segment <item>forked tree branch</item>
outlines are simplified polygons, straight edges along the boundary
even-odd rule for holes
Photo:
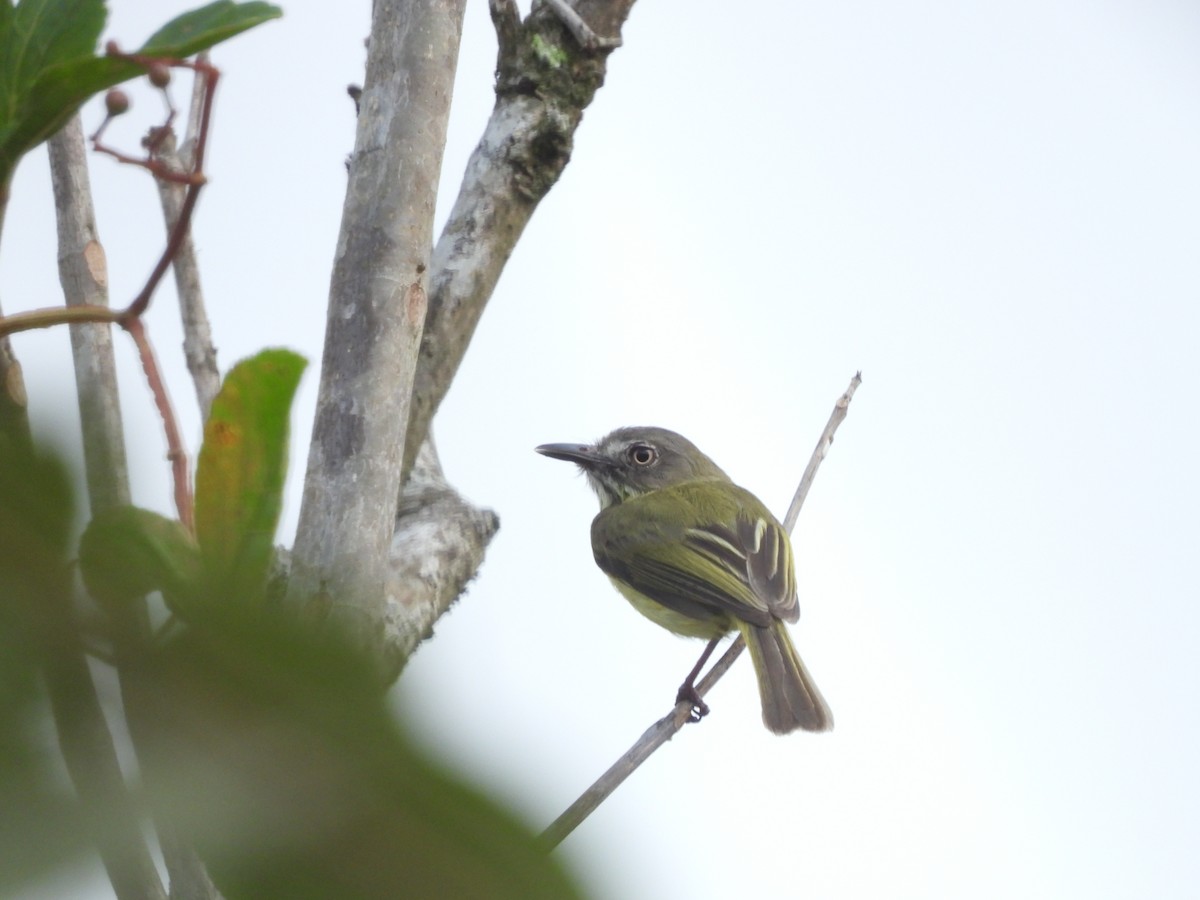
[[[648,728],[634,745],[621,757],[539,836],[547,852],[555,847],[593,812],[612,792],[658,749],[673,737],[692,717],[693,699],[679,701],[671,711]],[[840,396],[811,456],[783,523],[788,532],[792,531],[815,475],[833,440],[834,434],[847,415],[849,404],[861,381],[861,373],[856,373],[845,392]],[[703,679],[696,684],[696,693],[703,697],[724,675],[744,649],[744,642],[740,634]]]
[[[484,309],[515,246],[538,205],[560,177],[571,156],[575,132],[606,75],[608,59],[635,0],[562,0],[556,4],[538,3],[523,22],[513,0],[490,0],[489,5],[499,44],[496,75],[496,104],[483,133],[469,160],[458,195],[431,258],[429,304],[413,391],[411,413],[405,441],[403,475],[411,469],[434,415],[455,376]],[[585,46],[576,36],[581,21],[602,46]],[[560,14],[564,6],[573,16]]]
[[[514,0],[490,0],[489,6],[498,41],[496,105],[468,163],[456,201],[432,255],[429,274],[430,297],[412,395],[394,537],[389,556],[385,645],[389,671],[396,671],[477,570],[496,525],[494,514],[442,493],[428,509],[415,502],[429,478],[419,472],[418,452],[430,437],[430,422],[458,369],[485,306],[510,255],[537,206],[559,178],[570,157],[574,133],[605,77],[609,52],[620,42],[620,31],[634,0],[560,0],[554,5],[539,4],[523,22]],[[421,571],[421,559],[436,560],[436,578],[408,578],[404,573]]]

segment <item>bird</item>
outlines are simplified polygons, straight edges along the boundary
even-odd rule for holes
[[[800,729],[816,732],[832,729],[833,716],[792,643],[785,623],[796,622],[799,615],[792,551],[786,530],[754,494],[734,483],[727,474],[685,437],[662,427],[620,427],[593,444],[555,443],[536,446],[536,453],[577,464],[601,502],[590,529],[595,562],[639,613],[677,635],[709,640],[706,650],[679,690],[676,701],[690,700],[694,722],[709,711],[693,685],[696,677],[720,639],[736,630],[744,637],[757,677],[764,723],[773,733],[784,734]]]

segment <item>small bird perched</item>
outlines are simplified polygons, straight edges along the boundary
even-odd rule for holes
[[[790,541],[785,530],[758,498],[736,484],[691,442],[675,432],[655,427],[620,427],[593,445],[547,444],[535,448],[542,455],[577,463],[600,499],[601,510],[592,523],[591,535],[595,561],[639,612],[673,633],[710,640],[709,646],[679,691],[678,700],[690,699],[697,718],[709,711],[694,688],[694,679],[720,638],[736,629],[744,636],[758,678],[764,724],[779,735],[800,728],[814,732],[832,729],[832,715],[792,644],[784,623],[797,621],[799,614]]]

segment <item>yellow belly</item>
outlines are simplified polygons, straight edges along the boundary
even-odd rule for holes
[[[678,635],[708,640],[729,633],[735,626],[730,617],[717,615],[710,619],[699,619],[684,615],[671,609],[635,590],[625,583],[610,576],[612,583],[637,611],[660,626]]]

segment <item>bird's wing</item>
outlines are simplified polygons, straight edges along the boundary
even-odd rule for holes
[[[778,524],[763,518],[736,515],[732,526],[711,522],[686,529],[680,534],[665,523],[663,528],[647,527],[645,513],[636,502],[625,502],[600,515],[593,530],[593,546],[597,563],[605,572],[666,607],[688,617],[706,621],[726,614],[759,626],[769,626],[775,617],[794,622],[798,612],[791,555],[787,538]],[[625,528],[626,516],[638,516],[640,528]]]
[[[720,564],[725,570],[737,577],[744,591],[753,599],[751,604],[787,621],[795,621],[798,617],[794,569],[789,541],[781,526],[772,519],[739,515],[734,529],[724,525],[708,524],[688,529],[683,536],[685,544]]]

